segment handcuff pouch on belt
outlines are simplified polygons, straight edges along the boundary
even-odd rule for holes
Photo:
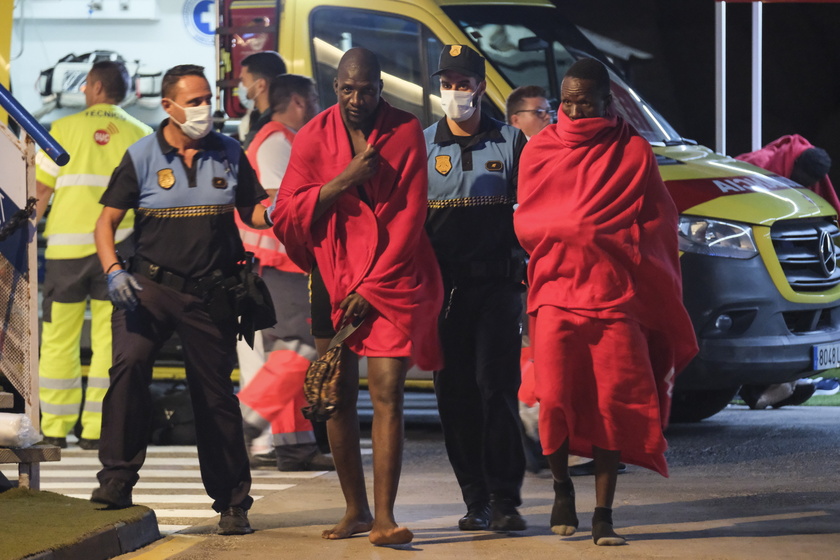
[[[245,262],[239,270],[239,283],[234,291],[237,313],[239,317],[239,335],[253,348],[255,330],[260,330],[274,326],[277,322],[275,310],[271,295],[263,279],[252,270],[254,259],[254,253],[246,252]]]

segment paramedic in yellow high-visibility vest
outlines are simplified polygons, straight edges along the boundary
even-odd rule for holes
[[[118,104],[125,99],[129,83],[129,76],[122,62],[102,61],[94,64],[87,77],[84,89],[86,110],[54,121],[50,133],[72,156],[66,166],[58,167],[42,151],[37,154],[37,220],[44,216],[52,196],[52,203],[44,232],[47,239],[45,277],[43,287],[43,320],[39,366],[41,425],[45,443],[67,447],[66,437],[81,418],[82,430],[78,445],[84,449],[98,449],[101,425],[101,405],[109,384],[109,370],[111,366],[111,316],[113,305],[108,298],[107,284],[97,257],[93,231],[103,206],[98,202],[113,172],[129,146],[152,132],[151,128],[126,113]],[[87,378],[87,386],[83,396],[80,345],[86,307],[89,298],[91,311],[91,360]],[[117,232],[118,249],[123,256],[129,253],[134,215],[129,211]]]

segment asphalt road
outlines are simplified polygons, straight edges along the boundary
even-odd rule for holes
[[[795,559],[840,558],[840,407],[791,407],[757,412],[736,405],[701,423],[673,426],[668,430],[670,479],[631,465],[619,478],[614,517],[617,531],[629,539],[627,547],[594,547],[590,535],[594,493],[592,477],[575,477],[581,526],[574,536],[562,538],[550,533],[548,520],[553,497],[547,472],[526,475],[521,511],[530,525],[527,531],[518,534],[458,532],[455,522],[465,511],[445,454],[440,431],[432,424],[414,425],[408,430],[402,481],[396,509],[398,521],[416,532],[412,545],[393,549],[372,547],[364,536],[342,541],[324,541],[319,532],[341,518],[343,502],[334,472],[257,501],[250,516],[257,533],[243,537],[216,536],[212,519],[122,558],[169,558],[181,560],[230,560],[280,558],[428,558],[432,559],[581,558]],[[370,473],[370,456],[365,457],[366,467]]]

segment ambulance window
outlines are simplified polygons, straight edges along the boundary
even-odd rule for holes
[[[336,101],[333,85],[338,63],[343,53],[353,47],[364,47],[376,53],[382,69],[382,78],[384,83],[383,96],[393,106],[413,113],[425,124],[429,124],[434,118],[432,111],[438,107],[432,108],[430,102],[430,74],[427,53],[433,50],[429,43],[430,31],[414,20],[373,11],[332,7],[324,7],[313,10],[310,22],[315,73],[322,106],[329,106]],[[437,39],[432,39],[437,45],[438,54],[441,47]]]
[[[512,87],[531,84],[546,87],[552,97],[559,97],[560,81],[570,65],[580,58],[599,54],[597,50],[580,31],[563,17],[558,9],[546,6],[496,5],[478,5],[467,4],[442,7],[488,61]],[[610,71],[612,93],[616,110],[650,142],[666,142],[679,141],[679,135],[660,115],[643,101],[638,94],[615,73]]]

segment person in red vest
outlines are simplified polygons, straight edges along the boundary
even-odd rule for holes
[[[303,380],[309,364],[316,356],[315,344],[310,329],[308,297],[308,275],[290,260],[283,245],[270,230],[255,230],[239,221],[238,225],[245,250],[253,252],[259,263],[259,272],[272,295],[277,319],[275,326],[261,331],[265,362],[239,393],[247,439],[257,436],[270,424],[274,450],[269,454],[252,456],[251,466],[275,464],[280,471],[334,470],[333,460],[319,451],[311,422],[302,416],[301,408],[307,404],[303,392]],[[263,203],[267,206],[278,190],[287,166],[296,132],[319,112],[318,97],[311,79],[302,75],[282,74],[270,80],[268,100],[272,118],[257,131],[247,151],[247,156],[270,197]]]
[[[574,490],[568,467],[568,453],[595,458],[595,506],[591,533],[596,546],[625,544],[625,540],[613,530],[612,511],[620,460],[668,475],[663,431],[668,419],[674,377],[698,351],[693,328],[682,301],[677,231],[678,214],[662,180],[650,144],[611,109],[610,77],[604,64],[589,57],[573,63],[562,80],[559,123],[547,126],[526,144],[519,163],[519,207],[514,214],[515,234],[529,255],[527,311],[534,321],[533,347],[537,398],[540,402],[539,434],[554,480],[555,499],[550,518],[551,531],[564,536],[573,535],[578,526]]]

